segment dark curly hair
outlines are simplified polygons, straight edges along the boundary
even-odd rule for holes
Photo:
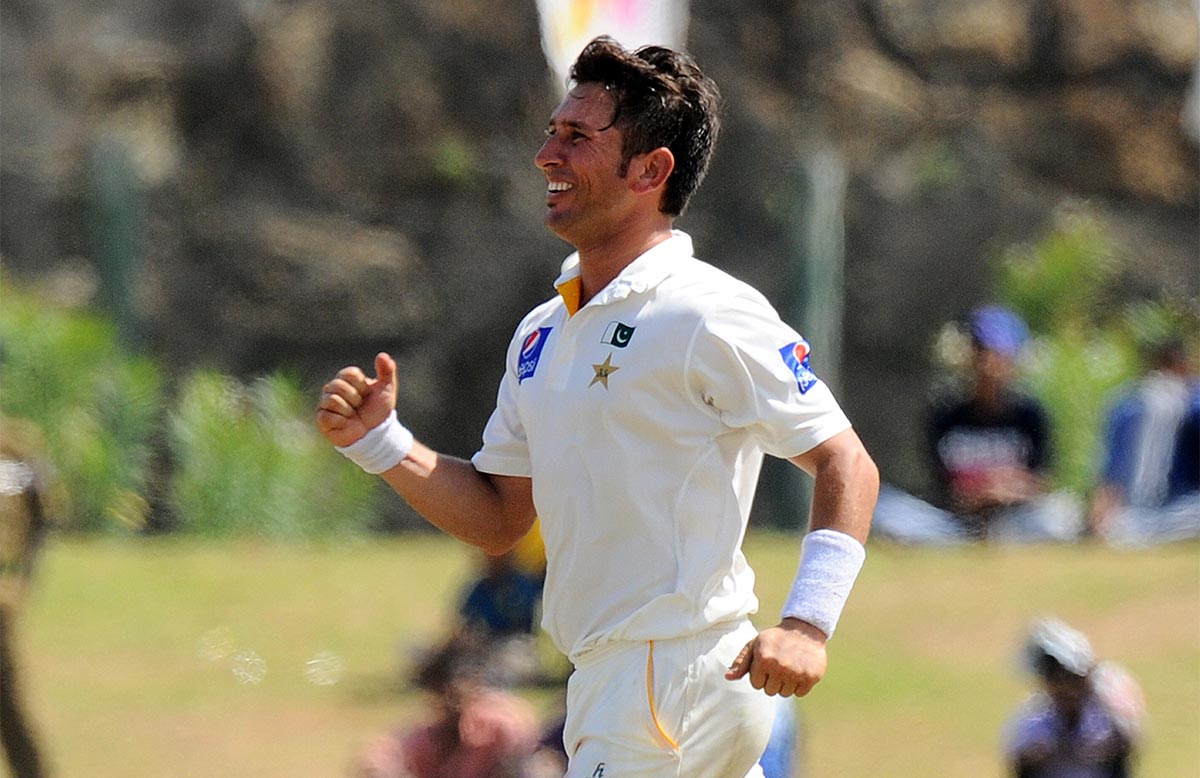
[[[659,210],[675,217],[681,214],[707,172],[720,128],[719,111],[720,95],[717,87],[689,55],[661,46],[646,46],[630,52],[606,35],[589,42],[571,68],[570,77],[573,82],[601,84],[613,97],[615,113],[610,126],[619,128],[623,134],[621,175],[625,174],[633,157],[665,146],[674,154],[675,168],[667,182]]]

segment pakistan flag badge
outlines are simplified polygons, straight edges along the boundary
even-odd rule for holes
[[[625,348],[629,343],[633,335],[635,327],[615,321],[609,323],[602,338],[602,342],[618,348]]]

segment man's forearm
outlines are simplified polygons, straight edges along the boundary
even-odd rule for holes
[[[866,542],[879,490],[879,475],[876,465],[855,437],[832,450],[829,455],[817,461],[813,470],[814,482],[810,530],[829,529],[845,533],[862,543]]]
[[[406,457],[396,466],[382,474],[383,479],[415,510],[433,525],[447,533],[491,554],[500,554],[510,549],[531,527],[535,517],[530,480],[525,478],[494,476],[479,472],[471,462],[438,453],[417,441]]]
[[[815,478],[810,529],[802,544],[801,563],[782,613],[784,619],[794,618],[813,626],[827,637],[832,635],[846,600],[865,559],[865,545],[878,493],[879,478],[877,469],[853,430],[847,430],[792,461]]]

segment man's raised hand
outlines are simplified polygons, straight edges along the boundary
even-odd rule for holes
[[[358,367],[352,366],[341,369],[334,378],[323,387],[321,397],[317,407],[316,422],[318,429],[324,437],[336,446],[343,447],[357,442],[370,430],[384,421],[395,407],[397,395],[396,362],[387,353],[379,353],[375,359],[375,378],[370,378]]]

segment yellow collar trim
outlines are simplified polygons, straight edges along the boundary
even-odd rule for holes
[[[575,276],[564,281],[556,286],[557,291],[564,302],[569,315],[572,316],[581,308],[582,288],[582,280],[580,276]]]

